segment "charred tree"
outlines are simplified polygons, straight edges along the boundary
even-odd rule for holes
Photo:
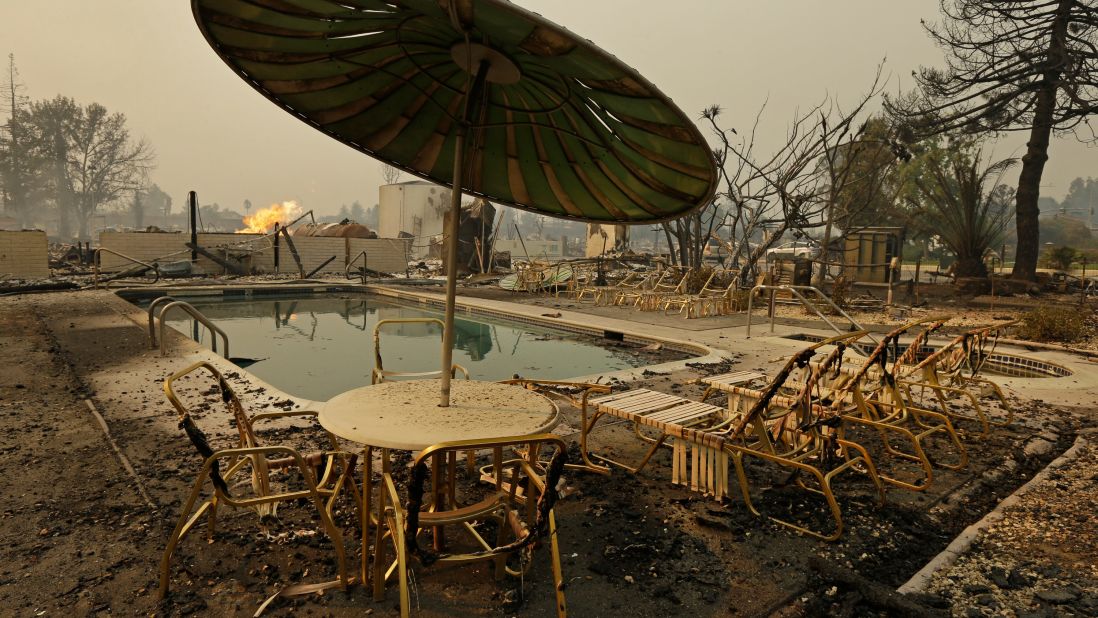
[[[1018,181],[1015,209],[1018,244],[1012,277],[1019,280],[1035,280],[1039,249],[1038,223],[1040,187],[1051,136],[1071,134],[1090,142],[1098,138],[1091,129],[1086,136],[1077,131],[1098,108],[1098,0],[940,0],[944,18],[942,24],[923,24],[929,34],[946,53],[946,69],[922,68],[915,76],[918,88],[908,96],[886,101],[886,108],[899,120],[907,123],[917,137],[960,131],[972,133],[1028,131],[1029,137]]]

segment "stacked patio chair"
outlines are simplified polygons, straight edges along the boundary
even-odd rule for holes
[[[898,338],[920,326],[925,327],[908,350],[913,355],[929,334],[941,326],[943,318],[928,318],[906,324],[888,333],[866,358],[840,356],[829,371],[820,371],[813,385],[812,403],[820,412],[834,418],[847,439],[854,430],[865,429],[878,438],[884,453],[898,460],[913,462],[916,466],[914,474],[921,478],[906,480],[878,471],[879,477],[888,484],[915,491],[925,491],[933,480],[932,464],[926,450],[931,438],[942,438],[951,455],[935,457],[934,466],[957,470],[967,466],[967,451],[947,415],[914,406],[900,395],[895,372],[903,366],[904,356],[900,356],[900,364],[885,362],[889,348],[895,349]],[[724,375],[700,380],[709,386],[702,400],[717,390],[729,395],[730,414],[736,414],[736,407],[750,404],[762,397],[763,391],[728,381]],[[786,396],[802,388],[806,378],[791,377],[782,389]],[[847,334],[827,341],[841,343],[847,351],[857,345],[856,339]],[[818,360],[802,370],[808,374],[821,368]],[[907,444],[906,448],[900,448],[899,443]]]
[[[946,345],[925,357],[909,364],[899,376],[898,385],[906,399],[925,405],[927,401],[925,396],[916,396],[916,390],[922,395],[932,393],[940,411],[958,422],[973,422],[979,425],[981,438],[988,436],[993,427],[1007,427],[1013,422],[1014,410],[997,383],[980,376],[980,372],[993,353],[998,339],[1004,330],[1017,324],[1017,319],[970,330],[956,337]],[[992,417],[982,400],[989,397],[997,401],[1005,414],[1005,418],[999,421]],[[961,402],[969,409],[967,413],[960,407]]]
[[[413,462],[407,498],[401,496],[390,472],[383,472],[373,570],[375,600],[383,600],[385,583],[395,575],[399,583],[401,617],[410,616],[411,602],[409,584],[410,557],[416,557],[424,568],[437,564],[492,563],[497,581],[507,575],[522,577],[527,573],[535,550],[544,540],[548,541],[556,598],[556,616],[563,618],[567,613],[554,508],[558,495],[556,488],[566,464],[566,445],[559,437],[550,433],[488,440],[474,440],[436,444],[419,453]],[[472,490],[467,493],[456,491],[453,463],[459,452],[489,451],[492,486],[487,492]],[[421,534],[444,527],[456,528],[456,533],[445,537],[446,545],[432,549],[423,546],[420,541]],[[553,454],[546,469],[538,465],[538,456],[551,449]],[[482,526],[490,522],[496,533],[487,535]],[[437,460],[448,461],[448,466],[432,465]]]
[[[579,288],[574,297],[577,302],[588,300],[597,305],[606,305],[620,287],[625,286],[631,288],[636,285],[643,283],[648,274],[631,271],[625,277],[615,284],[600,286],[596,284],[597,276],[591,277]]]
[[[659,310],[665,298],[680,296],[685,294],[694,269],[672,266],[665,271],[665,277],[653,284],[652,288],[638,297],[634,306],[643,311],[652,311]]]
[[[831,485],[838,475],[850,472],[865,474],[883,501],[883,487],[868,452],[831,429],[830,420],[821,407],[810,405],[811,386],[806,386],[795,396],[778,395],[793,367],[807,367],[812,350],[794,356],[753,406],[729,412],[722,408],[675,395],[640,389],[591,398],[581,412],[581,452],[589,470],[608,474],[611,465],[635,472],[641,470],[660,446],[670,445],[672,452],[672,482],[722,501],[730,495],[729,466],[734,466],[740,490],[749,509],[756,514],[744,461],[754,459],[774,464],[792,473],[793,487],[822,497],[827,504],[827,511],[835,522],[833,532],[818,532],[796,522],[772,517],[775,522],[822,539],[835,540],[842,534],[842,516]],[[635,429],[641,427],[656,430],[658,438],[647,438],[652,444],[636,464],[628,464],[588,452],[589,437],[597,421],[605,416],[632,421]],[[813,349],[832,343],[827,341],[814,345]],[[845,337],[857,337],[865,333],[856,333]]]
[[[808,524],[769,515],[772,521],[811,536],[829,541],[838,540],[843,530],[842,513],[833,489],[833,484],[838,475],[849,472],[862,474],[870,481],[880,501],[884,502],[884,489],[872,458],[865,448],[845,437],[847,419],[818,404],[818,386],[823,376],[841,362],[846,343],[865,335],[864,331],[824,340],[794,355],[761,392],[734,385],[729,395],[729,409],[723,426],[710,427],[705,431],[722,435],[726,441],[726,451],[732,460],[746,505],[755,515],[761,515],[754,505],[745,463],[752,459],[775,465],[793,473],[792,487],[822,497],[835,527],[828,533],[810,528]],[[807,377],[788,394],[783,394],[790,376],[798,369],[807,371]],[[835,345],[820,364],[812,365],[809,361],[819,349],[829,345]]]
[[[286,411],[248,414],[219,370],[207,362],[198,362],[169,376],[164,383],[164,390],[169,401],[179,414],[180,425],[203,459],[194,484],[185,501],[177,524],[169,537],[160,565],[159,598],[165,598],[169,589],[171,559],[179,543],[206,516],[208,540],[214,539],[219,509],[223,507],[253,509],[259,516],[263,527],[280,503],[311,502],[320,520],[320,526],[334,545],[338,575],[336,580],[321,583],[289,585],[280,591],[279,596],[306,594],[336,587],[345,588],[350,584],[341,532],[334,522],[332,514],[337,498],[344,489],[349,489],[357,502],[359,498],[353,475],[355,455],[339,451],[335,437],[323,430],[321,434],[326,448],[313,454],[303,454],[292,446],[281,444],[265,445],[260,440],[255,426],[269,421],[294,417],[315,418],[318,413],[309,411]],[[215,449],[176,390],[178,381],[192,374],[206,372],[213,381],[213,392],[219,397],[229,413],[223,428],[235,434],[232,447]],[[208,483],[213,488],[210,496],[199,504]]]
[[[818,398],[852,425],[874,428],[881,441],[884,453],[898,459],[915,462],[921,470],[922,480],[906,481],[881,473],[882,480],[895,486],[915,491],[924,491],[933,480],[933,471],[927,448],[931,439],[941,438],[952,455],[934,457],[933,465],[952,470],[962,470],[968,463],[967,450],[947,415],[919,407],[903,396],[898,385],[898,372],[918,354],[929,335],[938,329],[948,318],[939,316],[912,321],[887,333],[866,358],[852,358],[821,380],[827,390],[827,395]],[[892,362],[887,361],[888,349],[896,350],[900,335],[915,333],[914,339],[905,351]],[[890,437],[898,439],[910,445],[907,450],[899,449]]]
[[[657,308],[667,313],[674,312],[681,315],[685,312],[688,319],[711,316],[728,315],[741,309],[736,304],[735,292],[738,288],[738,276],[727,271],[731,276],[730,283],[725,286],[714,284],[725,279],[719,270],[714,270],[712,274],[702,287],[697,294],[682,294],[664,297]]]
[[[855,472],[865,474],[883,502],[883,487],[868,451],[831,429],[831,419],[823,408],[811,405],[812,386],[804,386],[796,396],[779,396],[778,392],[794,367],[806,367],[812,350],[794,356],[753,406],[745,410],[735,409],[731,415],[723,408],[675,395],[639,389],[590,398],[581,409],[581,453],[587,470],[607,474],[613,465],[636,473],[645,466],[660,446],[669,445],[672,451],[672,482],[722,501],[730,495],[728,470],[731,463],[735,468],[745,503],[756,515],[744,460],[755,459],[772,463],[793,474],[795,488],[823,497],[827,504],[827,511],[835,522],[833,532],[818,532],[796,522],[773,518],[778,523],[825,540],[836,540],[842,533],[841,511],[832,488],[835,478],[842,473]],[[597,422],[606,416],[631,421],[639,436],[641,427],[657,431],[657,438],[644,437],[652,444],[636,464],[629,464],[589,452],[589,438]],[[833,357],[828,365],[813,374],[812,383],[835,361]],[[834,342],[826,341],[815,344],[814,349]],[[844,337],[858,337],[865,333],[855,333]]]

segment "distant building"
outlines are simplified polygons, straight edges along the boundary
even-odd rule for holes
[[[527,239],[520,241],[516,239],[510,240],[501,238],[497,238],[495,242],[495,252],[510,252],[511,260],[526,260],[559,261],[564,257],[564,246],[562,240],[549,240]]]
[[[410,256],[420,260],[428,256],[431,237],[443,234],[443,226],[444,216],[450,205],[450,190],[429,182],[418,180],[380,186],[379,191],[379,223],[377,231],[379,237],[384,238],[414,237]]]
[[[628,227],[624,225],[605,225],[588,223],[585,257],[596,257],[608,253],[619,253],[627,249],[629,241]]]

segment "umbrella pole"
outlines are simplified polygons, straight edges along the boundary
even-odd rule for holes
[[[456,291],[458,242],[464,169],[465,142],[470,122],[471,122],[490,67],[487,61],[481,61],[478,67],[472,85],[465,95],[464,110],[462,121],[457,124],[455,135],[454,154],[454,167],[451,196],[450,219],[446,234],[446,304],[445,308],[441,374],[441,407],[449,407],[454,337],[454,315]]]
[[[452,372],[452,361],[454,338],[454,318],[457,276],[457,254],[462,192],[461,189],[465,134],[465,126],[460,126],[457,132],[455,142],[454,167],[454,179],[451,197],[450,216],[446,232],[446,298],[442,355],[440,407],[448,407],[450,399],[450,387]]]

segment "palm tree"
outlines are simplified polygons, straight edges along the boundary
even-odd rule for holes
[[[985,165],[983,151],[978,144],[965,142],[942,147],[933,143],[909,165],[907,172],[910,189],[907,194],[909,224],[924,236],[936,236],[957,258],[955,273],[957,277],[986,277],[988,273],[984,259],[989,251],[1001,243],[1013,215],[1014,189],[999,182],[1003,173],[1017,163],[1017,159],[1009,158]]]

